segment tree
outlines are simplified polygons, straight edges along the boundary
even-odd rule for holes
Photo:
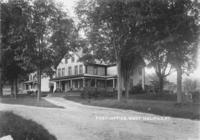
[[[4,95],[3,94],[2,87],[2,80],[3,82],[2,77],[2,30],[1,25],[0,26],[0,96]],[[1,19],[2,13],[2,4],[0,1],[0,24],[2,23],[2,17]]]
[[[72,19],[66,18],[68,16],[63,13],[64,15],[59,16],[56,20],[56,21],[50,23],[50,24],[52,28],[52,35],[49,40],[49,41],[51,44],[50,48],[51,47],[53,51],[53,65],[55,69],[60,62],[63,57],[68,57],[68,52],[72,51],[76,51],[76,49],[80,48],[83,44],[82,40],[83,39],[79,38],[78,31],[76,28]]]
[[[141,15],[143,18],[143,23],[147,26],[141,31],[145,33],[144,40],[146,48],[152,52],[151,60],[154,60],[155,56],[154,66],[158,67],[157,74],[160,78],[161,77],[165,76],[166,65],[169,63],[176,69],[177,73],[177,102],[180,103],[183,101],[182,88],[182,79],[183,67],[187,70],[191,69],[194,65],[193,61],[195,58],[197,50],[197,46],[199,27],[199,2],[190,0],[174,0],[158,1],[154,0],[150,1],[146,1],[144,0],[141,5],[141,9],[143,9]]]
[[[122,53],[126,45],[133,39],[135,44],[138,42],[137,33],[140,25],[138,21],[136,20],[137,14],[135,7],[136,6],[134,1],[130,2],[126,1],[114,0],[104,1],[106,0],[92,1],[87,2],[83,0],[79,4],[76,9],[77,9],[77,14],[81,20],[81,24],[85,31],[91,45],[89,49],[92,53],[97,59],[101,59],[107,62],[117,62],[118,80],[118,100],[121,100],[122,88],[122,58],[127,56]],[[130,50],[133,52],[132,55],[134,54],[134,49],[139,50],[139,45],[135,45],[137,46]]]
[[[1,23],[2,31],[1,29],[2,37],[2,42],[1,47],[2,45],[2,51],[1,60],[2,60],[1,64],[2,64],[4,80],[10,81],[12,86],[12,92],[15,96],[16,98],[17,90],[17,82],[19,77],[24,76],[27,72],[28,66],[29,64],[26,59],[25,54],[27,44],[32,42],[29,40],[27,40],[26,28],[28,17],[23,13],[25,12],[29,13],[28,12],[28,4],[27,2],[22,0],[14,1],[10,0],[10,1],[3,3],[1,3],[1,7],[3,11],[1,13]]]
[[[157,78],[158,76],[159,90],[158,94],[162,94],[163,92],[164,83],[164,79],[170,74],[172,69],[172,65],[170,65],[168,58],[168,57],[165,51],[161,51],[151,50],[151,53],[149,50],[148,54],[152,55],[151,56],[146,58],[151,58],[147,60],[151,60],[148,66],[153,66],[155,70],[156,74]]]
[[[15,1],[11,0],[4,3],[4,7],[3,20],[3,41],[4,51],[3,55],[4,69],[4,74],[5,78],[12,80],[17,78],[21,74],[25,75],[30,72],[37,70],[38,78],[38,99],[40,98],[41,88],[41,74],[44,72],[50,72],[52,65],[56,66],[58,62],[69,50],[73,50],[76,46],[80,45],[76,42],[78,39],[78,35],[73,23],[71,19],[67,17],[67,14],[58,7],[50,0],[41,1],[37,0],[30,1],[20,0]],[[20,12],[20,15],[16,16],[16,12]],[[17,6],[18,10],[15,12],[16,8]]]
[[[35,36],[35,41],[36,41],[33,48],[32,54],[30,54],[31,60],[32,58],[31,62],[35,67],[37,71],[38,79],[38,100],[39,100],[41,92],[41,76],[42,72],[47,69],[52,67],[52,66],[56,67],[59,62],[66,54],[68,52],[75,49],[78,45],[79,44],[75,42],[78,40],[78,35],[73,23],[73,22],[74,21],[67,17],[67,14],[58,7],[57,7],[53,1],[49,0],[39,1],[41,0],[37,0],[33,1],[31,26],[30,27]]]
[[[169,13],[168,24],[169,28],[168,29],[169,40],[166,46],[169,53],[170,62],[175,68],[177,72],[177,101],[178,103],[182,103],[184,98],[182,92],[182,77],[183,71],[184,69],[189,70],[194,67],[194,63],[193,62],[196,58],[197,47],[199,32],[199,12],[196,8],[196,6],[200,4],[196,1],[180,0],[176,0],[178,1],[174,1],[169,4],[170,7],[168,13]]]
[[[143,40],[141,43],[143,47],[143,52],[146,58],[149,62],[148,66],[154,67],[157,76],[159,80],[159,94],[162,94],[163,90],[164,83],[164,79],[170,74],[172,67],[170,63],[169,62],[169,56],[168,51],[165,46],[168,40],[168,24],[167,22],[169,14],[168,12],[169,10],[169,2],[171,1],[164,0],[166,1],[158,0],[160,1],[154,0],[148,1],[144,0],[140,2],[140,15],[142,18],[142,22],[145,26],[146,27],[141,30],[141,33],[142,31],[144,36],[142,36]]]
[[[197,87],[197,82],[199,81],[188,78],[185,78],[187,79],[184,79],[183,83],[184,91],[188,92],[192,92],[196,91]]]
[[[129,98],[130,82],[131,79],[130,78],[139,67],[139,66],[143,67],[144,63],[143,59],[140,53],[140,52],[135,51],[131,51],[130,48],[125,48],[123,54],[125,55],[122,58],[121,67],[123,68],[121,69],[125,90],[125,94],[127,99]]]

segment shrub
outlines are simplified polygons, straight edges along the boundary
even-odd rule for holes
[[[60,88],[59,88],[55,88],[57,89],[53,92],[58,93],[62,91]]]
[[[90,98],[88,99],[93,98],[99,97],[98,96],[99,93],[97,91],[96,92],[94,88],[86,88],[82,91],[81,96],[83,98]]]
[[[130,94],[138,94],[145,93],[145,91],[143,89],[141,84],[137,84],[139,85],[133,86],[130,90]]]
[[[192,97],[192,99],[194,103],[199,103],[200,101],[200,91],[193,91],[192,93],[191,91]]]
[[[108,92],[104,90],[102,90],[100,91],[94,88],[85,88],[81,93],[81,97],[83,98],[87,98],[91,99],[92,98],[107,97],[114,97],[116,94],[116,92]]]

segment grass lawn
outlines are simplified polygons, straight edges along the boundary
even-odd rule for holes
[[[41,98],[42,99],[38,102],[36,97],[35,96],[25,95],[17,95],[19,96],[15,99],[14,97],[6,96],[0,98],[0,103],[13,104],[25,105],[30,106],[44,107],[51,108],[64,108],[59,106],[58,106],[51,103]]]
[[[159,95],[151,94],[133,94],[135,95],[130,95],[130,98],[133,99],[140,99],[151,100],[166,101],[176,101],[176,95],[174,94],[163,94]]]
[[[12,136],[14,140],[56,140],[55,136],[52,135],[45,129],[40,125],[31,120],[27,120],[19,116],[14,114],[11,112],[1,112],[0,110],[0,137],[7,136],[7,135],[11,135]]]
[[[175,101],[161,101],[157,99],[158,100],[142,99],[134,99],[132,98],[126,101],[124,99],[120,102],[115,99],[83,99],[79,97],[65,97],[66,99],[75,101],[80,103],[89,105],[106,107],[115,108],[125,109],[134,110],[141,112],[143,112],[155,114],[163,116],[169,116],[181,118],[198,119],[199,121],[200,117],[200,113],[199,108],[200,110],[200,105],[198,104],[191,104],[193,103],[181,105],[177,105]]]

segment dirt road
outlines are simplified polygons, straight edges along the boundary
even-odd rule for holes
[[[198,140],[200,137],[200,121],[196,121],[187,119],[182,119],[167,117],[166,118],[155,115],[128,110],[114,109],[105,108],[101,107],[94,107],[80,104],[65,100],[61,98],[55,97],[49,97],[44,99],[57,105],[64,106],[64,109],[60,108],[49,108],[33,107],[20,105],[16,105],[0,104],[0,110],[5,110],[12,111],[15,113],[28,119],[31,119],[42,125],[58,138],[58,140],[152,140]]]

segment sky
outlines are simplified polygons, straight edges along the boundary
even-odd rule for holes
[[[76,16],[75,17],[74,7],[75,7],[77,2],[81,0],[54,0],[56,1],[63,4],[63,6],[64,10],[66,8],[68,13],[70,17],[75,18]]]
[[[66,9],[67,9],[67,11],[70,17],[75,18],[73,19],[77,18],[74,11],[74,7],[75,7],[77,2],[81,0],[54,0],[63,4],[63,8]],[[194,79],[200,79],[200,49],[198,52],[199,56],[198,54],[198,62],[197,66],[198,65],[196,70],[191,74],[190,75],[191,78]],[[168,78],[170,81],[175,82],[176,80],[176,73],[172,73],[174,74],[171,74]],[[148,73],[146,74],[150,74],[155,70],[151,69],[148,68],[144,70]],[[200,42],[199,45],[200,47]],[[183,76],[186,77],[188,76]]]

